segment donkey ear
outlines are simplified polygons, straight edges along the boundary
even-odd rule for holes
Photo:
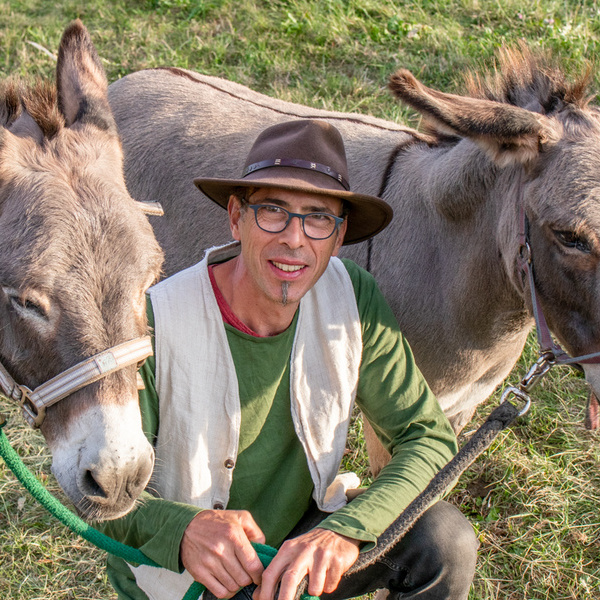
[[[10,132],[16,136],[32,138],[36,143],[41,144],[44,138],[44,134],[41,128],[27,111],[23,109],[20,116],[12,124],[9,129]]]
[[[107,94],[107,81],[105,73],[87,30],[79,20],[75,20],[67,28],[63,34],[58,52],[57,73],[58,106],[65,119],[67,127],[77,123],[84,124],[92,124],[104,130],[112,129],[117,130],[108,101]]]
[[[404,102],[418,111],[442,131],[470,139],[480,146],[500,167],[516,163],[526,164],[536,159],[542,147],[554,145],[560,139],[561,129],[558,123],[544,116],[522,108],[489,100],[466,97],[444,93],[428,88],[419,82],[409,71],[401,69],[391,77],[389,85],[394,94]]]

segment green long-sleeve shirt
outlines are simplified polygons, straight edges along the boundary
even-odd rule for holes
[[[368,490],[348,505],[329,516],[320,526],[368,543],[373,542],[427,484],[433,476],[456,452],[456,439],[449,424],[415,364],[410,348],[400,332],[396,320],[371,276],[352,262],[343,260],[353,283],[361,322],[363,347],[356,403],[393,457]],[[242,333],[229,325],[225,327],[238,378],[241,407],[241,429],[239,446],[228,508],[249,510],[265,534],[268,545],[278,546],[309,507],[313,486],[304,452],[295,433],[290,410],[289,376],[291,351],[296,325],[295,317],[289,328],[278,336],[259,338]],[[200,508],[159,499],[144,493],[144,500],[137,509],[122,519],[106,523],[103,529],[111,536],[139,548],[157,563],[172,570],[181,571],[179,547],[184,530]],[[155,362],[152,356],[141,370],[146,388],[140,394],[144,431],[153,440],[158,428],[158,399],[154,383]],[[109,558],[109,575],[121,598],[145,599],[146,595],[136,586],[131,571],[120,559]],[[152,324],[153,317],[150,305],[149,316]]]

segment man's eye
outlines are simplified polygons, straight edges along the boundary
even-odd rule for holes
[[[310,215],[310,219],[317,221],[328,221],[332,220],[332,216],[326,213],[314,213]]]
[[[276,214],[282,214],[283,210],[279,207],[271,205],[266,205],[261,207],[261,210],[265,212],[265,213]]]

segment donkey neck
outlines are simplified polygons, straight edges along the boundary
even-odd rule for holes
[[[430,203],[429,209],[440,215],[441,231],[445,231],[446,243],[450,240],[460,245],[455,250],[455,256],[468,271],[464,275],[465,292],[471,291],[474,308],[478,297],[491,315],[499,318],[496,327],[506,318],[510,331],[515,331],[516,320],[521,322],[523,330],[528,328],[522,283],[517,276],[517,259],[519,244],[518,201],[523,198],[520,188],[524,179],[521,165],[499,168],[471,140],[462,140],[456,144],[439,150],[434,161],[429,161],[430,169],[423,192]],[[473,297],[473,290],[482,290]]]
[[[395,218],[389,228],[374,240],[376,258],[373,271],[397,315],[402,329],[414,349],[417,361],[433,389],[452,386],[504,372],[503,366],[518,357],[531,324],[521,292],[513,283],[512,266],[516,261],[517,239],[515,230],[514,246],[508,243],[500,223],[515,206],[509,199],[511,172],[495,167],[475,145],[465,139],[456,144],[431,148],[423,144],[413,145],[398,156],[388,188],[387,200],[394,204]],[[401,261],[391,261],[391,253],[403,257]],[[436,336],[428,334],[434,328]]]

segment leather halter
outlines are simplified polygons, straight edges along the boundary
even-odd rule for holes
[[[112,347],[80,362],[32,390],[26,386],[18,384],[0,362],[0,388],[7,397],[18,402],[22,409],[24,417],[32,427],[39,427],[44,420],[46,409],[73,393],[88,385],[130,365],[141,362],[153,353],[150,336],[143,336]]]
[[[600,364],[600,352],[597,352],[576,357],[571,357],[554,341],[546,320],[536,291],[532,251],[531,246],[529,221],[524,208],[524,185],[521,174],[518,184],[519,236],[519,252],[517,262],[523,279],[528,281],[531,295],[533,314],[535,320],[538,343],[540,347],[540,355],[548,355],[550,362],[562,364]]]

